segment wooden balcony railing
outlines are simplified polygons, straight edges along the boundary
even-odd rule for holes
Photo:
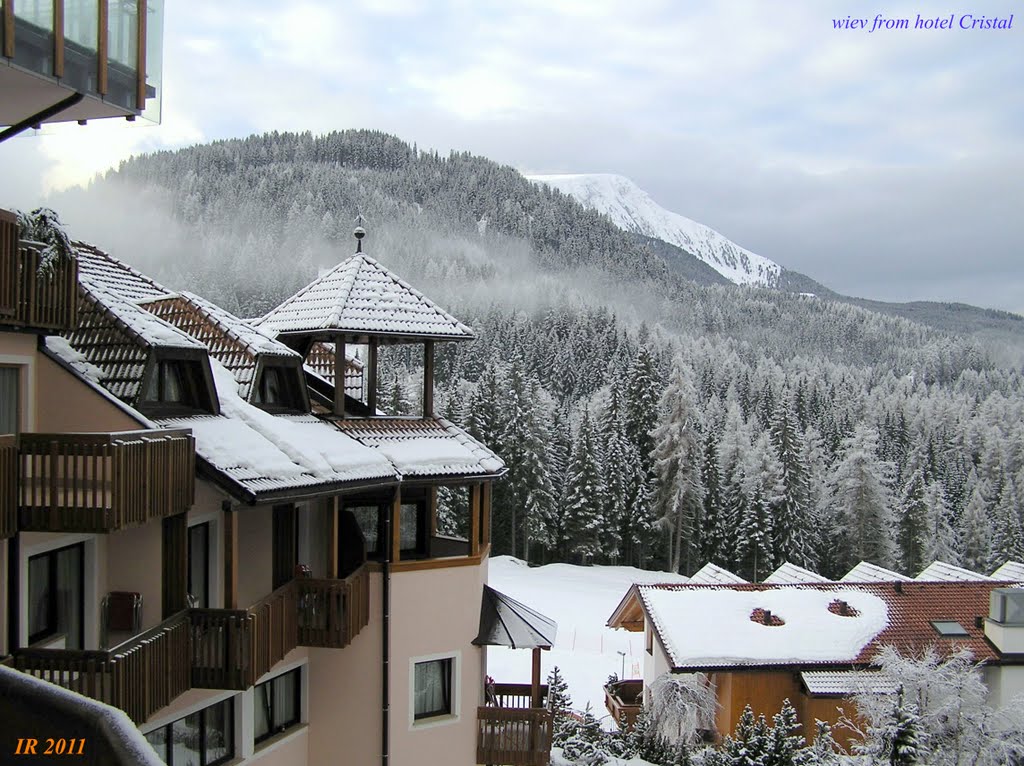
[[[614,721],[620,726],[633,727],[642,707],[643,687],[643,681],[638,679],[629,679],[616,682],[605,686],[605,704]]]
[[[368,570],[364,565],[344,580],[324,580],[302,579],[295,580],[298,614],[298,642],[300,646],[339,648],[347,646],[369,622],[369,579]]]
[[[13,660],[13,667],[34,676],[117,707],[125,711],[134,722],[140,723],[190,688],[190,627],[188,613],[182,611],[150,630],[116,647],[106,651],[35,649],[16,649]]]
[[[19,239],[16,217],[7,211],[0,209],[0,323],[40,329],[60,330],[73,328],[77,323],[77,261],[70,259],[54,263],[50,269],[40,272],[41,255],[37,250],[23,246]]]
[[[14,434],[0,435],[0,539],[9,538],[16,532],[17,518],[17,482],[18,472],[17,449],[17,438]]]
[[[144,430],[101,434],[22,434],[19,438],[19,525],[25,531],[108,532],[141,524],[185,511],[191,506],[194,498],[195,456],[194,440],[189,430]]]
[[[478,708],[477,763],[495,766],[549,766],[553,729],[553,718],[551,712],[542,708],[506,708],[489,706]]]
[[[506,708],[532,708],[532,688],[530,684],[519,684],[495,683],[491,690],[493,698],[487,700],[497,707]],[[541,707],[546,707],[547,701],[548,685],[540,685]]]

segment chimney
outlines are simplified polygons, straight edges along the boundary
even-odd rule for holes
[[[771,611],[766,609],[763,613],[763,624],[770,626],[772,623],[772,615]]]
[[[894,584],[894,589],[897,594],[903,594],[903,586],[901,581],[895,581]]]

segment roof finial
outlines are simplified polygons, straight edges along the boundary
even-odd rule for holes
[[[362,239],[367,234],[363,226],[365,219],[360,213],[355,219],[356,227],[353,233],[357,240],[357,253],[362,253],[361,245]]]

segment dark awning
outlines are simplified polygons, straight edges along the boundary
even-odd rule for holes
[[[504,646],[513,648],[550,649],[554,644],[558,625],[552,620],[506,595],[499,592],[488,586],[483,588],[479,633],[472,643],[479,646]]]

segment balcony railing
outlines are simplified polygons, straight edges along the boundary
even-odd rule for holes
[[[477,763],[495,766],[549,766],[553,729],[553,718],[551,712],[542,708],[506,708],[489,706],[478,708]]]
[[[56,261],[48,270],[40,271],[41,254],[34,249],[22,246],[19,238],[16,217],[7,211],[0,209],[0,323],[40,329],[61,330],[73,328],[77,322],[77,261],[73,259]]]
[[[14,434],[0,435],[0,539],[9,538],[16,532],[17,512],[17,478],[18,474],[17,449],[17,438]]]
[[[188,612],[180,612],[154,628],[112,649],[103,651],[76,650],[24,649],[15,652],[13,665],[16,669],[124,710],[134,722],[139,723],[189,689],[191,684],[189,642],[191,633]]]
[[[108,532],[141,524],[185,511],[193,504],[195,451],[193,438],[188,430],[149,430],[101,434],[22,434],[19,438],[20,465],[18,506],[20,528],[27,531]]]
[[[325,580],[299,579],[294,581],[297,597],[298,621],[298,642],[300,646],[335,648],[344,648],[369,622],[369,575],[366,567],[361,567],[345,580]]]
[[[630,727],[634,725],[642,707],[643,689],[643,681],[638,679],[629,679],[616,682],[605,686],[605,704],[614,721],[620,726]]]

